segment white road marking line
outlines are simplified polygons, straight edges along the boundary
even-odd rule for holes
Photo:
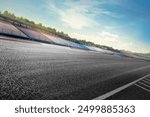
[[[141,86],[137,84],[133,84],[136,86],[140,88],[149,92],[150,94],[150,90],[146,89],[146,88]]]
[[[148,84],[150,84],[150,82],[149,82],[144,79],[145,80],[141,80],[144,82]]]
[[[139,78],[139,79],[125,85],[116,89],[109,92],[105,94],[93,99],[94,100],[103,100],[121,91],[136,83],[139,82],[139,81],[144,79],[145,78],[150,76],[150,74],[149,74],[141,78]]]
[[[149,79],[150,79],[150,77],[146,78]]]
[[[144,79],[146,80],[150,82],[150,80],[148,79]]]
[[[139,83],[149,88],[150,88],[150,86],[144,83],[140,82],[137,83]]]

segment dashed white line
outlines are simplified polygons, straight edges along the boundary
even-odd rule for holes
[[[150,88],[150,86],[144,83],[140,82],[138,82],[138,83],[143,85],[149,88]]]
[[[141,86],[137,84],[133,84],[136,86],[144,90],[149,92],[150,94],[150,90],[146,89],[146,88]]]
[[[150,80],[148,79],[144,79],[146,80],[150,82]]]
[[[141,80],[144,82],[148,84],[150,84],[150,82],[149,82],[145,80]]]
[[[132,85],[133,85],[142,80],[145,78],[150,76],[150,74],[149,74],[141,78],[139,78],[139,79],[125,85],[114,90],[109,92],[94,99],[92,100],[103,100],[121,91],[127,88]],[[148,91],[150,92],[149,89]]]
[[[146,78],[150,80],[150,77]]]

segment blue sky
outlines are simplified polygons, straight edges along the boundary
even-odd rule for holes
[[[150,52],[150,14],[149,16],[150,10],[150,0],[0,0],[0,10],[2,11],[7,10],[14,13],[18,16],[22,16],[34,21],[37,23],[42,23],[46,26],[49,26],[55,28],[60,31],[63,31],[73,37],[80,39],[84,39],[99,44],[103,45],[107,45],[117,49],[121,49],[128,50],[135,52],[143,52],[145,53]]]

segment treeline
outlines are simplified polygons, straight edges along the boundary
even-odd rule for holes
[[[143,57],[150,57],[150,53],[144,53],[146,54],[142,53],[134,53],[135,55]]]
[[[111,47],[103,45],[96,44],[92,42],[83,40],[80,40],[80,43],[87,45],[92,46],[103,49],[108,50],[115,51],[116,52],[120,52],[120,51]]]
[[[55,28],[47,27],[42,24],[43,23],[36,24],[35,22],[21,16],[22,17],[15,16],[15,14],[7,11],[1,12],[0,10],[0,15],[10,18],[19,22],[20,22],[33,26],[48,32],[51,33],[52,33],[67,40],[80,44],[84,44],[86,45],[93,46],[104,49],[113,51],[120,52],[119,50],[114,49],[111,47],[106,46],[93,43],[93,42],[83,40],[79,40],[74,38],[72,38],[67,34],[65,34],[62,30],[61,32],[56,30]]]
[[[50,32],[57,35],[65,38],[69,38],[69,35],[64,33],[65,32],[60,32],[58,31],[54,28],[44,26],[42,23],[36,24],[35,22],[21,16],[22,17],[15,16],[15,14],[7,11],[3,11],[5,12],[0,12],[0,14],[6,17],[11,18],[17,21],[29,24],[30,25],[37,27],[48,32]]]

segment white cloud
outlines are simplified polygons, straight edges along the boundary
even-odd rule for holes
[[[110,32],[102,31],[103,32],[99,33],[99,38],[104,41],[111,42],[117,42],[119,39],[119,35],[111,33]]]
[[[71,1],[73,0],[68,1],[68,0],[61,3],[61,6],[56,5],[56,1],[52,0],[49,6],[50,8],[51,13],[53,12],[58,15],[59,19],[62,23],[65,26],[74,29],[82,30],[81,29],[93,27],[99,24],[99,23],[100,22],[96,21],[95,16],[100,15],[107,15],[112,17],[116,17],[119,16],[110,11],[101,8],[99,7],[101,6],[97,7],[101,2],[101,1],[81,0],[77,1]]]
[[[70,27],[74,29],[82,29],[88,27],[92,26],[91,25],[92,20],[86,16],[81,13],[80,13],[77,11],[71,10],[67,10],[69,11],[61,12],[60,11],[60,16],[61,20],[65,23],[65,26]]]
[[[91,41],[92,39],[92,42],[99,44],[105,44],[110,45],[111,44],[115,44],[119,42],[121,37],[119,35],[105,31],[101,31],[103,32],[97,32],[94,34],[84,34],[74,33],[70,34],[71,36],[79,39]]]
[[[64,9],[60,7],[58,7],[54,1],[51,1],[50,6],[49,4],[50,10],[50,12],[53,13],[57,14],[59,18],[59,19],[62,23],[64,26],[74,29],[81,29],[89,27],[93,25],[94,25],[95,21],[86,13],[91,6],[90,4],[85,4],[81,3],[82,1],[77,2],[69,1],[66,2],[65,0],[62,4],[62,6],[66,7]],[[87,1],[86,3],[88,3]]]

